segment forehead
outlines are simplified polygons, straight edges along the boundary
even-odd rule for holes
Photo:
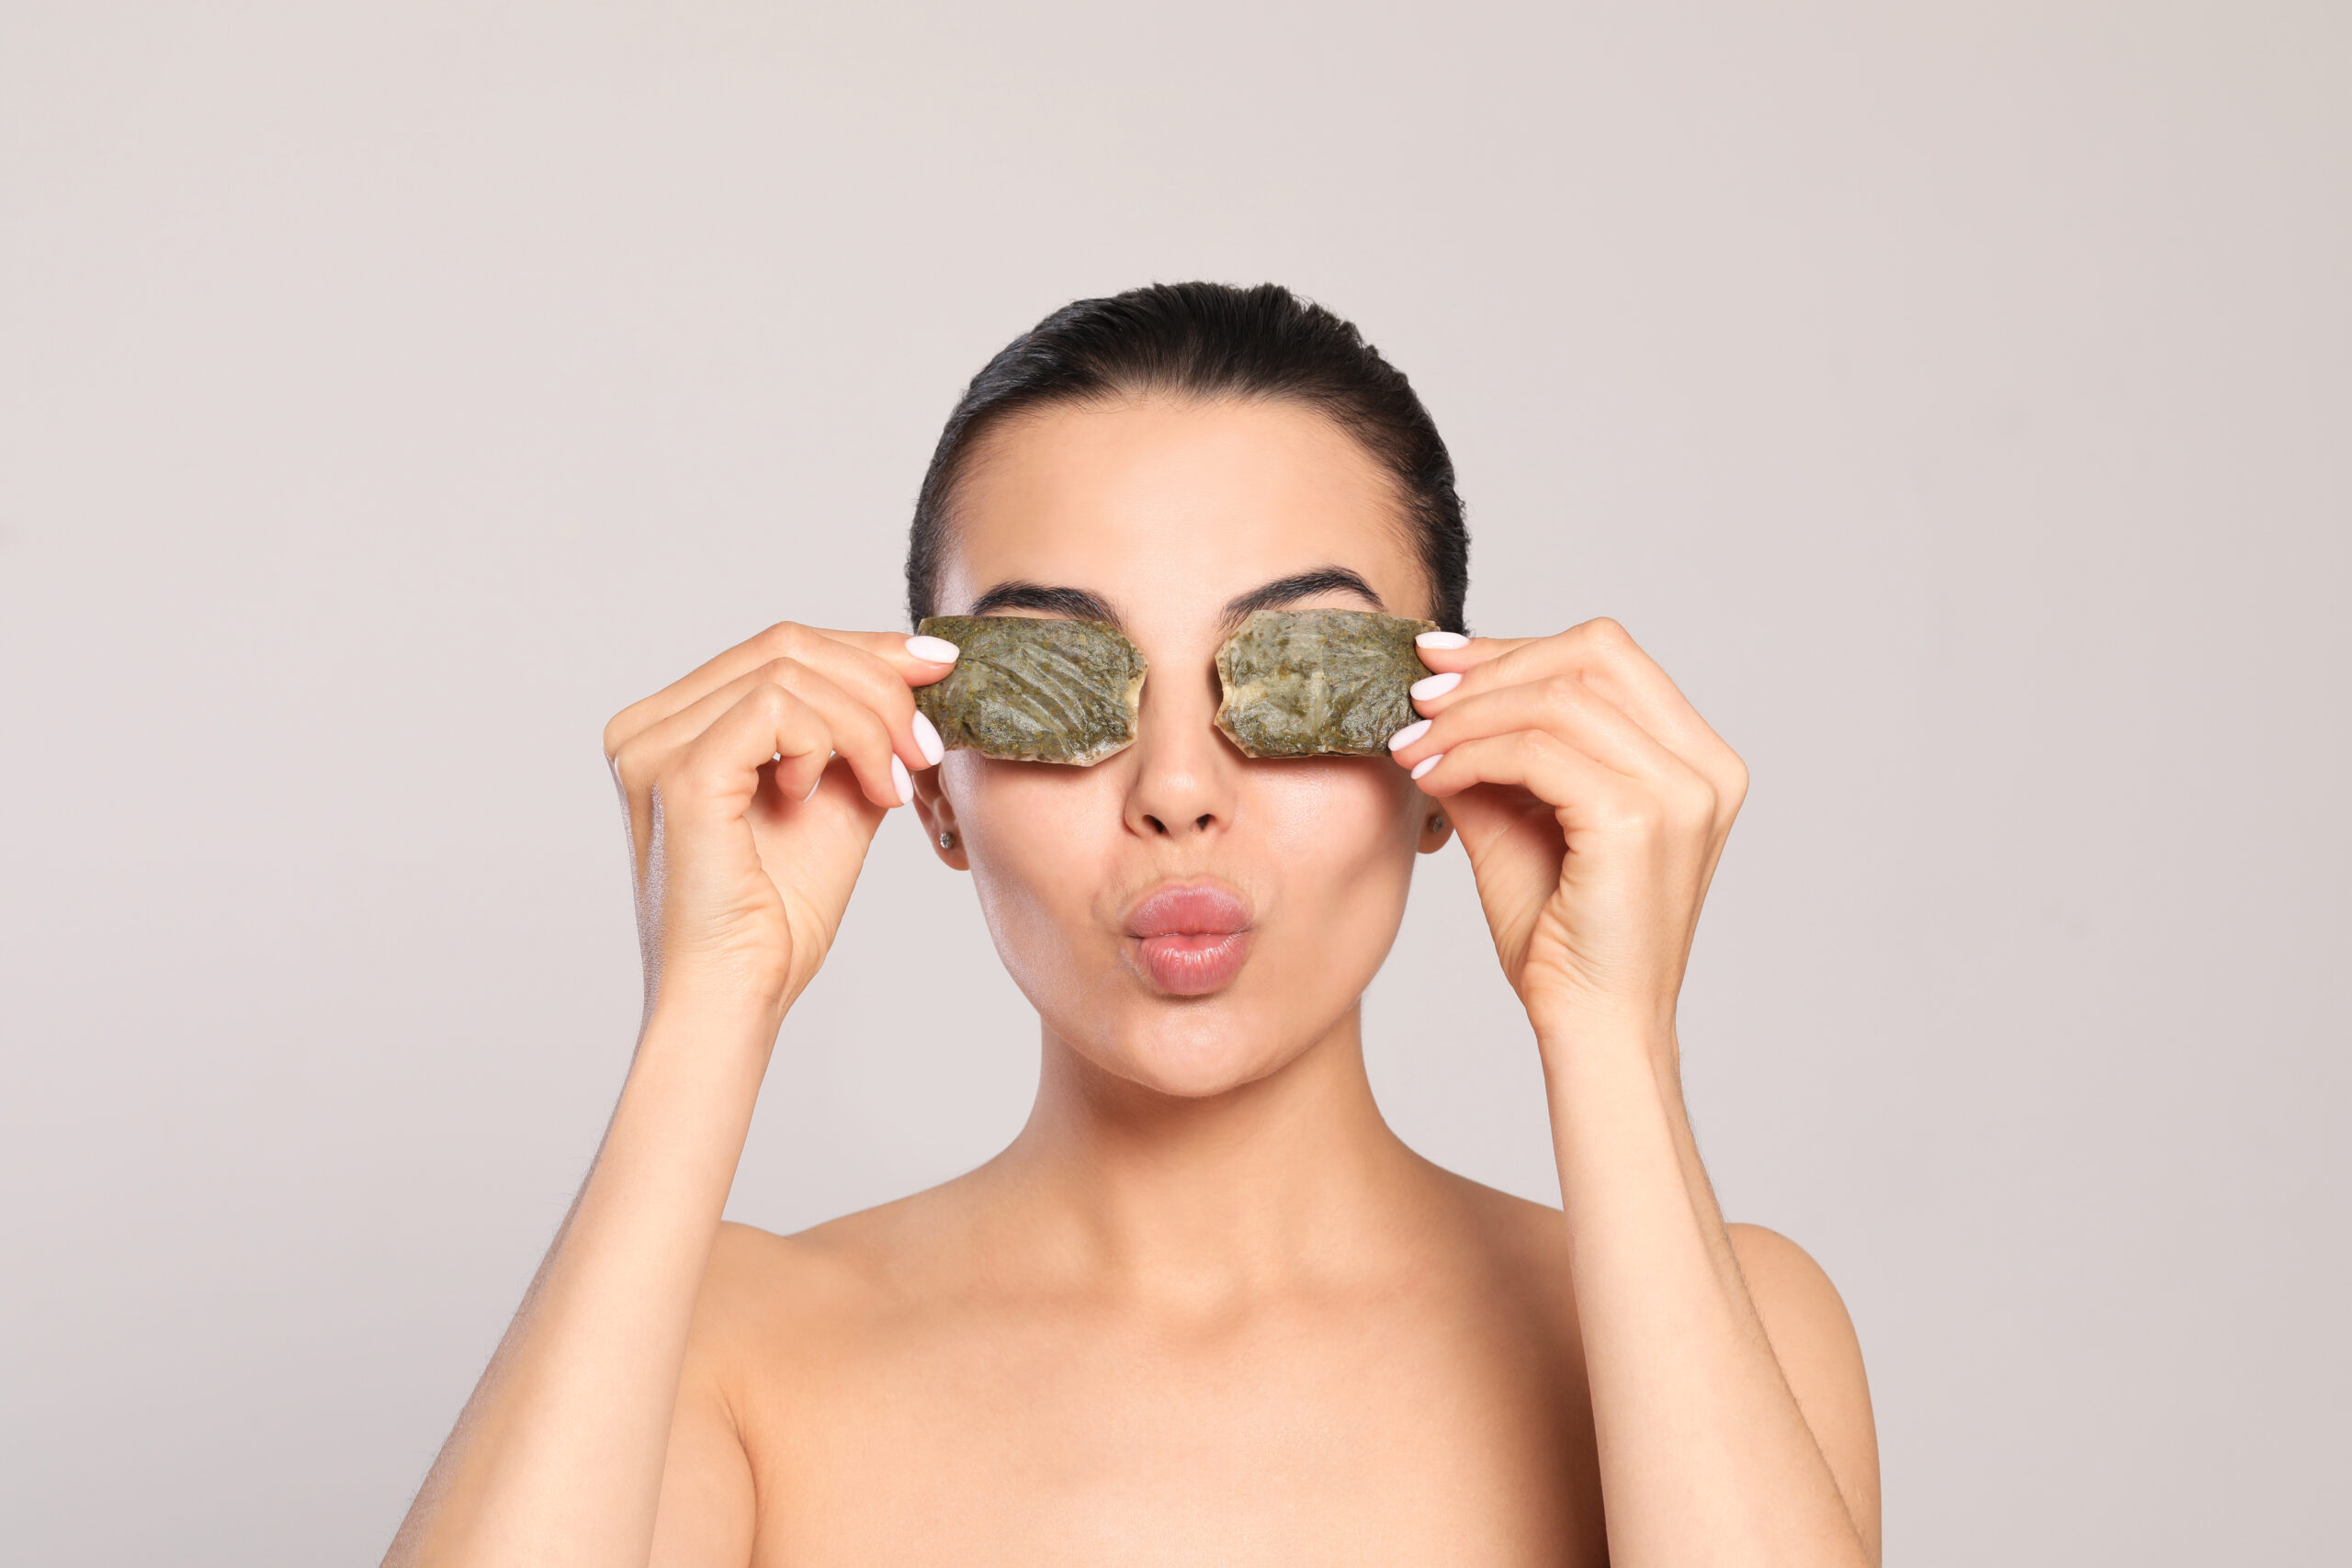
[[[1173,629],[1216,618],[1228,601],[1276,579],[1327,567],[1345,568],[1365,579],[1395,615],[1424,615],[1430,598],[1393,481],[1359,442],[1309,407],[1284,400],[1138,399],[1048,407],[990,433],[959,484],[941,589],[942,608],[959,612],[988,588],[1013,580],[1091,592],[1116,606],[1132,629]]]

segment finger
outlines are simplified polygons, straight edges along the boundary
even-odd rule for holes
[[[1446,705],[1433,718],[1400,732],[1401,746],[1392,740],[1392,755],[1408,769],[1472,739],[1540,729],[1626,778],[1639,781],[1686,813],[1712,821],[1718,803],[1713,783],[1576,675],[1555,674],[1540,681],[1477,694]]]
[[[811,707],[827,726],[829,753],[816,756],[814,768],[800,769],[789,752],[778,756],[778,788],[797,782],[803,794],[813,785],[828,754],[838,752],[850,766],[864,794],[875,804],[887,808],[903,803],[899,773],[904,770],[882,718],[820,671],[791,659],[778,659],[755,669],[625,743],[615,766],[633,798],[668,768],[668,759],[687,746],[752,689],[763,684],[777,685]]]
[[[665,814],[673,818],[688,814],[707,822],[741,816],[759,789],[763,768],[773,768],[778,789],[794,800],[806,795],[821,778],[834,748],[830,728],[815,708],[777,683],[754,682],[720,711],[691,741],[672,755],[658,780]]]
[[[1413,686],[1415,706],[1427,715],[1486,691],[1536,682],[1560,672],[1577,675],[1735,802],[1745,795],[1746,766],[1700,715],[1663,670],[1637,645],[1621,623],[1600,616],[1552,637],[1522,639],[1474,639],[1464,649],[1424,649],[1424,661],[1440,673]]]
[[[625,741],[612,760],[613,770],[624,799],[639,876],[647,873],[653,828],[653,795],[663,780],[674,774],[676,761],[711,726],[762,684],[754,672],[729,684],[653,728]],[[797,738],[788,760],[781,745],[750,765],[772,761],[775,788],[788,800],[800,801],[813,792],[831,754],[830,731]]]
[[[938,680],[953,669],[952,645],[936,638],[912,639],[903,634],[826,630],[785,621],[727,650],[661,691],[623,710],[605,727],[605,748],[609,759],[629,739],[778,658],[793,658],[823,670],[838,682],[866,696],[908,749],[903,759],[911,766],[927,766],[928,750],[919,742],[909,688]]]
[[[791,660],[781,660],[763,668],[768,678],[813,708],[828,726],[832,751],[849,766],[862,792],[872,804],[888,809],[906,803],[912,797],[908,770],[883,719],[871,707],[820,671]]]
[[[1419,634],[1415,640],[1416,649],[1423,663],[1433,671],[1448,672],[1463,671],[1487,662],[1533,639],[1476,637],[1456,632],[1441,630]]]
[[[1417,782],[1425,795],[1447,800],[1478,785],[1517,786],[1552,808],[1565,829],[1610,829],[1653,819],[1656,809],[1653,797],[1645,786],[1542,730],[1522,730],[1466,740],[1451,750],[1424,760]]]
[[[1459,691],[1464,694],[1533,681],[1556,672],[1590,673],[1600,671],[1620,660],[1630,660],[1657,670],[1618,623],[1602,616],[1547,637],[1524,638],[1477,638],[1460,650],[1422,649],[1424,662],[1444,673],[1457,673],[1461,679],[1452,684],[1426,680],[1416,684],[1416,694]]]
[[[916,707],[912,688],[935,682],[954,669],[957,649],[944,639],[893,633],[824,631],[792,641],[806,651],[795,655],[864,703],[886,725],[893,749],[906,767],[919,770],[938,765],[945,748],[933,722]]]
[[[959,651],[956,644],[942,637],[893,632],[825,631],[821,635],[869,654],[899,672],[903,682],[910,686],[927,684],[943,678],[954,668]]]

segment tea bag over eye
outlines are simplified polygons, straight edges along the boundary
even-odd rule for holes
[[[954,642],[961,651],[950,675],[915,690],[916,705],[933,721],[945,748],[975,750],[990,758],[1088,765],[1132,744],[1147,664],[1139,649],[1119,631],[1096,622],[1014,616],[935,616],[923,619],[917,632]]]
[[[1224,694],[1215,722],[1243,753],[1253,758],[1386,754],[1389,737],[1419,717],[1410,705],[1409,686],[1430,673],[1416,653],[1415,637],[1437,627],[1430,621],[1346,610],[1261,611],[1250,615],[1219,649],[1216,662]]]

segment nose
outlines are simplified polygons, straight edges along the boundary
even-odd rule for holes
[[[1136,743],[1130,749],[1135,761],[1125,807],[1125,819],[1129,830],[1146,839],[1191,842],[1204,840],[1230,826],[1239,757],[1213,724],[1220,694],[1212,671],[1204,683],[1165,680],[1156,671],[1146,682],[1138,713]]]

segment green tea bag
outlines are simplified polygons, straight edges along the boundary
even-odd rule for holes
[[[1220,647],[1216,660],[1224,694],[1215,722],[1243,753],[1253,758],[1386,754],[1389,737],[1419,717],[1410,705],[1408,687],[1430,673],[1416,653],[1415,637],[1436,628],[1432,622],[1346,610],[1255,612]]]
[[[1014,616],[938,616],[923,619],[917,632],[956,643],[961,652],[949,676],[914,691],[918,708],[933,721],[947,749],[971,749],[989,758],[1088,765],[1133,743],[1140,693],[1148,666],[1139,649],[1119,631],[1096,622]]]

